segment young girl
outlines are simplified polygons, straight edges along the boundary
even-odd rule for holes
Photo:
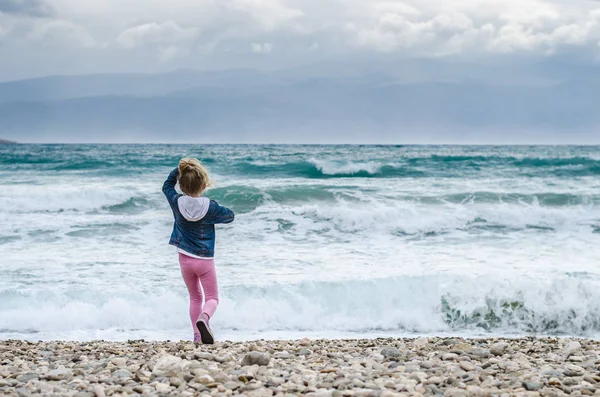
[[[184,158],[179,162],[179,166],[170,173],[162,189],[172,209],[175,221],[169,244],[176,246],[179,254],[179,260],[182,275],[190,296],[190,306],[189,311],[194,331],[194,342],[201,342],[205,344],[214,344],[214,338],[208,322],[216,310],[218,303],[218,287],[214,261],[215,229],[214,225],[220,223],[231,223],[234,219],[234,212],[201,195],[211,184],[207,171],[196,158]],[[178,181],[184,195],[176,193],[175,186]],[[202,289],[206,296],[204,306]]]

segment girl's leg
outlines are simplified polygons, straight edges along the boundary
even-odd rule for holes
[[[199,334],[199,331],[196,325],[196,321],[202,312],[202,308],[203,296],[200,284],[200,280],[197,274],[196,266],[194,266],[194,259],[179,253],[181,273],[189,293],[190,300],[189,313],[195,335]]]
[[[202,312],[204,314],[211,318],[216,310],[219,302],[217,278],[215,267],[214,260],[203,260],[204,264],[204,270],[200,276],[200,281],[205,294],[205,303]]]

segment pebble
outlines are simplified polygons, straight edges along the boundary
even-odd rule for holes
[[[170,391],[170,386],[166,384],[162,383],[157,383],[155,386],[156,391],[160,393],[164,393]]]
[[[248,397],[270,397],[274,394],[273,390],[265,388],[261,388],[259,389],[250,391],[245,393]]]
[[[253,351],[244,356],[242,362],[242,366],[250,366],[255,365],[266,366],[270,363],[270,358],[269,354]]]
[[[224,363],[232,360],[231,356],[228,354],[224,354],[222,355],[215,355],[213,356],[213,360],[219,363]]]
[[[568,358],[569,357],[580,351],[582,346],[581,345],[578,341],[572,341],[567,343],[562,352],[563,355]]]
[[[209,375],[205,374],[195,378],[196,381],[201,384],[207,385],[215,382],[214,378]]]
[[[247,397],[308,395],[313,396],[349,397],[368,396],[386,397],[407,396],[438,396],[561,397],[565,395],[580,396],[599,394],[600,378],[596,368],[600,361],[600,341],[548,338],[498,339],[424,338],[417,339],[325,340],[230,342],[201,347],[188,342],[49,342],[0,341],[0,394],[9,396],[56,395],[75,397],[121,397],[128,395],[230,396],[239,394]]]
[[[170,355],[164,355],[157,361],[152,372],[156,376],[174,376],[183,371],[184,362],[181,358]]]
[[[458,342],[452,345],[451,344],[452,352],[456,352],[459,354],[461,353],[472,349],[472,345],[468,343],[460,342]]]
[[[431,361],[424,361],[420,363],[421,368],[430,369],[434,367],[435,363]]]
[[[495,355],[496,356],[502,356],[505,352],[509,346],[508,343],[504,342],[497,342],[492,345],[490,349],[491,354]]]
[[[198,360],[207,360],[212,361],[214,358],[213,354],[207,352],[197,351],[193,353],[193,357]]]
[[[236,390],[241,387],[240,383],[232,381],[228,381],[223,384],[223,386],[228,390]]]
[[[119,378],[131,378],[132,375],[131,372],[126,369],[119,369],[113,372],[113,376]]]
[[[428,382],[429,383],[437,385],[441,384],[443,381],[441,377],[433,376],[435,377],[432,377],[427,380]]]
[[[535,391],[539,390],[542,386],[543,385],[539,382],[533,381],[525,381],[527,382],[523,382],[523,386],[529,391]]]
[[[392,370],[396,368],[400,365],[400,363],[396,361],[393,361],[389,364],[388,369],[391,370]]]
[[[73,374],[71,369],[63,368],[60,368],[49,371],[45,376],[46,380],[57,381],[64,380],[70,378]]]
[[[584,375],[585,371],[584,368],[581,367],[577,365],[571,364],[566,364],[564,367],[563,374],[566,376],[574,377],[576,376],[580,376]]]
[[[389,346],[383,348],[380,353],[383,357],[388,358],[396,358],[401,356],[401,351],[398,349],[394,347],[389,347]]]
[[[97,397],[105,397],[105,395],[104,388],[100,385],[94,385],[92,388],[93,391],[96,396]]]
[[[126,365],[126,358],[119,357],[117,358],[113,358],[111,361],[111,363],[118,367],[125,367]]]
[[[17,376],[16,380],[21,383],[27,383],[28,381],[36,379],[36,380],[39,379],[39,375],[35,373],[27,373]]]
[[[459,364],[460,368],[461,368],[465,371],[469,372],[475,370],[476,366],[471,363],[466,361],[461,361]]]
[[[443,360],[448,361],[456,360],[458,357],[458,355],[454,353],[447,353],[442,356],[442,358]]]
[[[541,372],[542,375],[549,378],[556,377],[561,377],[562,375],[561,373],[553,369],[548,369]]]
[[[490,353],[490,350],[481,348],[476,348],[478,349],[473,349],[469,351],[468,350],[469,355],[474,356],[480,358],[485,358],[489,357]]]

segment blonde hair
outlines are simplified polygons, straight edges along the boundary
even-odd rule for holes
[[[179,172],[178,180],[181,190],[187,195],[191,196],[200,195],[206,188],[211,186],[211,181],[209,177],[207,169],[195,158],[184,158],[180,160],[178,168]]]

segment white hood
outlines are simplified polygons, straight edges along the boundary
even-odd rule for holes
[[[191,222],[195,222],[201,220],[205,216],[208,211],[210,205],[210,201],[207,197],[202,197],[196,198],[188,196],[181,196],[178,200],[178,208],[183,217],[187,220]]]

